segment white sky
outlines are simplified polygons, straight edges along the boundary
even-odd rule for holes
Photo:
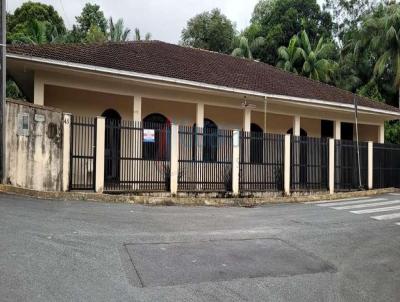
[[[246,27],[249,23],[253,9],[258,0],[95,0],[35,0],[40,2],[53,5],[58,12],[62,16],[67,27],[71,27],[75,22],[75,16],[79,15],[85,3],[89,2],[98,4],[104,12],[107,19],[111,15],[114,19],[123,18],[126,26],[132,30],[137,27],[141,30],[142,34],[148,32],[152,33],[152,38],[159,40],[176,43],[180,40],[180,35],[181,31],[185,26],[188,19],[201,12],[218,7],[230,19],[235,22],[239,31]],[[7,11],[14,11],[16,7],[27,1],[19,0],[7,0]],[[324,0],[318,0],[319,3]]]

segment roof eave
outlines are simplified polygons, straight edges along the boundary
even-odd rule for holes
[[[27,61],[68,68],[101,73],[106,74],[115,75],[139,79],[156,81],[185,86],[195,87],[210,90],[264,98],[271,98],[284,100],[289,102],[293,102],[314,105],[321,105],[343,109],[346,109],[350,111],[354,111],[354,105],[336,102],[305,98],[282,95],[271,94],[248,90],[199,82],[155,75],[128,71],[91,65],[76,63],[31,56],[9,53],[7,53],[7,58]],[[358,105],[358,110],[362,112],[385,115],[394,119],[400,119],[400,112],[398,112]]]

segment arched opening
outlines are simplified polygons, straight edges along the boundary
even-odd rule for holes
[[[170,138],[170,121],[163,115],[159,113],[153,113],[143,118],[143,129],[151,134],[147,140],[143,140],[143,159],[150,160],[169,160],[170,150],[169,146]]]
[[[294,160],[298,161],[299,165],[298,176],[299,177],[298,181],[301,187],[306,187],[307,185],[307,180],[308,176],[307,175],[308,153],[308,149],[306,141],[307,137],[307,133],[302,127],[300,130],[300,135],[299,139],[298,144],[291,144],[292,146],[291,150],[292,148],[291,154],[292,152],[292,159],[295,154],[297,154],[298,158],[294,159]],[[292,128],[287,131],[287,134],[289,134],[293,135],[293,128]],[[296,146],[297,150],[293,150]],[[292,172],[292,177],[296,177],[294,176]]]
[[[253,163],[262,163],[263,161],[263,157],[264,153],[263,148],[263,129],[255,123],[251,123],[251,127],[250,154],[250,162]]]
[[[106,126],[105,131],[105,166],[104,175],[105,181],[110,182],[119,180],[120,168],[120,160],[121,138],[121,131],[120,129],[121,117],[119,113],[113,109],[108,109],[103,112],[101,116],[105,118],[105,122]]]
[[[215,122],[211,120],[206,118],[204,119],[203,136],[203,162],[217,162],[217,155],[218,131],[218,127]],[[195,133],[196,133],[196,123],[193,126],[193,134],[194,132],[193,139],[193,158],[196,159],[196,153],[197,155],[196,149],[197,141]]]

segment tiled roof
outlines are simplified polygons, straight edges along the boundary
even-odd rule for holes
[[[261,93],[290,96],[349,104],[353,104],[355,95],[347,91],[281,70],[268,64],[203,50],[185,47],[158,41],[110,43],[96,44],[53,44],[36,46],[32,45],[11,45],[6,49],[9,53],[94,66],[161,76],[233,88],[253,91]],[[356,96],[359,105],[396,112],[400,112],[397,108],[365,98]]]

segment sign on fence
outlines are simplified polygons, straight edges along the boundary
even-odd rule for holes
[[[146,143],[154,143],[155,141],[155,130],[153,129],[144,129],[143,132],[143,141]]]

